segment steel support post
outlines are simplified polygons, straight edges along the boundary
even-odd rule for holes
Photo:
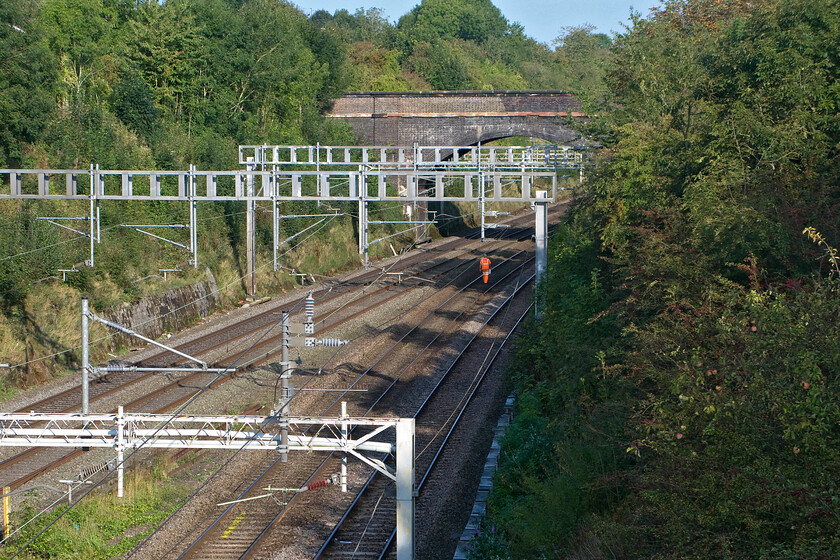
[[[95,260],[94,254],[96,234],[95,225],[95,209],[96,211],[95,202],[95,166],[91,163],[90,178],[90,231],[89,235],[90,245],[90,256],[89,263],[91,268],[94,268]]]
[[[89,360],[89,305],[87,297],[83,297],[81,303],[82,323],[81,327],[82,331],[81,335],[82,339],[81,343],[82,361],[82,414],[89,414],[89,371],[90,367]]]
[[[279,264],[278,260],[279,256],[278,248],[279,232],[279,211],[278,202],[275,195],[272,198],[272,209],[273,231],[273,269],[275,272],[279,271]]]
[[[124,432],[125,425],[124,410],[123,406],[118,406],[117,427],[117,497],[122,498],[124,494],[124,451],[125,447]]]
[[[483,170],[479,170],[479,196],[480,214],[480,218],[481,242],[484,243],[485,239],[485,199],[484,195],[485,187],[484,174]]]
[[[362,195],[359,200],[359,251],[363,260],[363,264],[366,270],[369,266],[369,246],[368,237],[369,233],[368,212],[368,203],[366,196]]]
[[[398,420],[396,427],[396,491],[397,509],[396,513],[397,521],[397,560],[414,560],[415,556],[414,526],[415,514],[415,500],[414,483],[415,467],[414,463],[415,449],[414,418],[404,418]]]
[[[194,268],[198,268],[197,241],[197,201],[195,200],[196,192],[196,184],[197,180],[195,174],[195,166],[191,164],[189,169],[188,180],[188,187],[190,227],[190,249],[192,257],[192,263]]]
[[[256,202],[254,198],[254,179],[253,175],[249,173],[246,179],[246,194],[247,198],[246,207],[246,259],[247,263],[246,268],[247,279],[246,284],[246,295],[252,298],[256,296],[256,236],[255,229],[256,207]],[[249,158],[248,171],[254,171],[255,167],[253,163],[253,158]]]
[[[406,178],[406,187],[408,195],[412,198],[410,220],[425,221],[428,219],[428,202],[418,200],[420,189],[420,180],[417,174],[419,165],[423,163],[422,158],[422,151],[418,143],[414,142],[411,156],[414,176]],[[419,228],[415,230],[415,241],[419,243],[428,239],[426,232],[428,228]],[[421,213],[424,216],[420,217]]]
[[[342,420],[341,425],[342,439],[346,442],[349,436],[349,426],[347,420],[348,417],[347,412],[347,405],[346,401],[341,401],[341,418]],[[342,454],[340,478],[341,492],[347,492],[347,475],[348,473],[347,468],[348,456],[346,452]]]
[[[281,314],[282,343],[281,350],[281,396],[279,406],[279,412],[281,439],[281,448],[288,450],[288,433],[290,410],[290,392],[291,362],[289,358],[290,336],[290,312],[283,310]],[[288,458],[288,452],[283,450],[281,457],[281,462],[287,462]]]
[[[540,301],[540,291],[542,287],[547,267],[547,240],[548,236],[547,221],[547,207],[548,201],[546,191],[536,191],[536,200],[534,201],[535,217],[535,232],[536,254],[535,266],[536,286],[535,309],[535,318],[539,322],[542,312],[542,305]]]

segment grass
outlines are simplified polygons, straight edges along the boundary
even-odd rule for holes
[[[35,386],[75,371],[79,364],[80,297],[88,293],[93,311],[101,312],[109,306],[120,305],[204,280],[206,268],[211,270],[219,290],[219,303],[223,309],[242,299],[245,294],[245,255],[242,246],[237,252],[218,220],[206,223],[207,234],[200,237],[199,268],[182,267],[182,273],[170,274],[167,281],[153,277],[135,282],[146,275],[155,274],[158,268],[169,268],[155,251],[149,252],[143,272],[128,263],[122,271],[99,263],[95,272],[87,271],[68,277],[67,284],[60,281],[41,282],[32,286],[21,307],[10,310],[0,316],[0,363],[23,364],[43,357],[56,356],[46,360],[34,362],[30,366],[0,373],[0,402],[18,395],[19,389]],[[264,234],[258,242],[257,273],[258,294],[263,296],[286,292],[299,286],[299,280],[289,274],[289,269],[308,274],[330,276],[361,265],[353,217],[346,216],[328,222],[324,228],[287,252],[284,247],[280,257],[281,271],[275,272],[272,262],[273,254]],[[416,231],[409,231],[368,247],[370,259],[386,258],[414,242]],[[370,203],[370,220],[397,221],[402,219],[402,205],[390,203]],[[455,203],[457,210],[467,227],[474,227],[480,222],[477,203]],[[92,343],[91,362],[101,362],[108,358],[107,353],[118,353],[127,349],[116,347],[114,343]],[[369,237],[372,242],[407,228],[397,225],[371,225]],[[95,341],[109,334],[103,326],[92,324],[91,340]],[[488,210],[515,211],[524,206],[520,204],[488,205]],[[119,288],[127,279],[132,282],[127,290]],[[432,227],[429,235],[437,237],[437,231]],[[349,207],[344,211],[351,213],[355,210]]]
[[[18,557],[24,559],[66,559],[105,560],[123,555],[130,550],[180,505],[192,490],[186,483],[174,483],[166,479],[165,470],[162,466],[162,460],[158,460],[152,469],[129,470],[125,475],[125,498],[117,498],[115,491],[95,491],[86,497],[22,552]],[[55,507],[53,511],[28,525],[6,546],[0,550],[0,559],[9,558],[34,536],[60,515],[66,508],[66,502]],[[13,527],[19,527],[36,513],[36,507],[29,505],[13,516]]]

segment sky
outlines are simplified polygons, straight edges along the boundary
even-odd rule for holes
[[[650,8],[661,5],[659,0],[493,0],[493,4],[499,8],[508,21],[520,23],[524,28],[525,34],[543,43],[551,45],[553,40],[562,33],[562,28],[590,24],[595,26],[597,32],[609,34],[623,30],[622,24],[629,21],[631,7],[645,16]],[[295,4],[307,15],[321,9],[334,13],[338,9],[346,9],[352,14],[359,8],[379,8],[388,20],[394,23],[403,15],[419,4],[421,0],[290,0]]]

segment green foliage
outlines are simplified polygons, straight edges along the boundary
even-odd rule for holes
[[[615,447],[615,439],[621,436],[630,410],[627,403],[616,402],[633,388],[604,363],[612,355],[615,341],[611,319],[603,314],[609,306],[602,278],[605,266],[598,258],[598,243],[583,231],[574,227],[561,227],[551,242],[549,275],[539,296],[546,308],[540,324],[517,349],[511,372],[520,391],[515,420],[504,439],[501,460],[489,506],[493,523],[509,539],[512,558],[555,557],[570,549],[564,543],[574,535],[579,524],[593,512],[607,508],[620,497],[622,491],[606,479],[625,459],[622,450]]]
[[[746,2],[671,0],[619,36],[607,67],[606,103],[594,128],[607,148],[589,172],[589,192],[579,198],[568,226],[560,228],[544,289],[545,319],[522,347],[512,373],[521,392],[518,415],[506,444],[490,519],[509,540],[512,557],[721,558],[834,558],[840,550],[836,480],[840,474],[840,351],[836,316],[840,303],[833,249],[838,245],[838,94],[840,7],[808,0]],[[558,47],[558,55],[571,57],[575,40],[588,49],[603,47],[583,29]],[[547,512],[561,521],[545,528],[537,515]],[[561,513],[551,509],[554,502],[568,504]]]
[[[508,23],[497,7],[492,4],[491,0],[467,0],[455,3],[444,0],[424,0],[411,11],[400,19],[397,25],[399,41],[403,46],[402,51],[407,54],[418,43],[433,43],[439,39],[458,39],[476,42],[480,44],[495,36],[501,36],[507,31]]]
[[[478,529],[472,540],[467,546],[468,556],[471,560],[501,560],[510,557],[510,552],[509,545],[503,534],[497,531],[494,525],[483,531]]]
[[[396,50],[379,47],[367,42],[361,42],[355,44],[349,55],[351,61],[352,83],[359,91],[398,91],[414,89],[430,89],[429,84],[417,76],[406,75],[399,63],[399,54]]]
[[[459,54],[449,43],[442,41],[435,41],[435,43],[421,42],[415,45],[411,56],[408,60],[410,67],[429,82],[433,89],[444,90],[470,89],[472,82],[465,64]]]
[[[394,39],[395,30],[379,8],[370,8],[366,10],[359,7],[353,15],[346,10],[338,10],[332,15],[324,10],[317,10],[310,18],[310,22],[317,28],[329,31],[330,35],[338,35],[343,39],[350,42],[371,43],[381,48],[390,45]]]
[[[581,101],[586,112],[595,112],[603,95],[604,83],[611,55],[612,42],[608,36],[602,33],[593,33],[594,27],[590,25],[565,28],[564,33],[555,40],[556,45],[557,71],[563,88],[576,93]]]
[[[2,235],[0,235],[0,254],[7,255],[0,263],[0,293],[2,297],[1,303],[6,313],[20,307],[31,286],[31,281],[53,275],[61,262],[60,258],[61,250],[56,245],[58,241],[58,232],[45,222],[37,219],[40,208],[31,204],[20,204],[3,215]]]
[[[639,333],[640,350],[628,360],[638,378],[656,388],[638,405],[635,420],[637,438],[630,447],[640,452],[647,466],[638,476],[639,496],[620,510],[640,538],[639,546],[652,550],[668,550],[668,558],[696,557],[693,550],[718,550],[703,557],[759,558],[771,549],[827,552],[840,546],[836,486],[840,407],[838,392],[840,357],[836,311],[840,298],[836,285],[818,283],[805,289],[792,285],[787,289],[757,292],[726,283],[707,293],[702,307],[675,306],[661,314],[657,321]],[[693,481],[677,493],[673,488],[681,481]]]
[[[453,3],[440,0],[425,0],[397,22],[393,48],[399,52],[404,71],[419,75],[435,89],[567,89],[577,91],[583,89],[564,76],[551,51],[545,46],[525,36],[521,25],[509,23],[490,0],[473,0]],[[593,74],[588,83],[600,82],[601,74]]]
[[[156,2],[147,2],[139,4],[135,17],[131,20],[125,52],[131,65],[154,92],[156,103],[162,107],[169,118],[182,122],[189,120],[196,109],[196,104],[201,97],[203,82],[201,71],[208,63],[209,51],[204,33],[189,2],[185,0],[176,0],[160,4]]]
[[[56,59],[43,38],[37,4],[26,0],[8,0],[0,5],[0,81],[0,166],[16,166],[21,164],[26,143],[34,141],[40,133],[54,108],[51,95],[56,75]]]
[[[114,87],[111,103],[115,114],[124,124],[147,139],[151,138],[153,133],[160,127],[161,112],[157,107],[152,96],[152,92],[143,80],[134,73],[125,73]]]
[[[125,498],[116,498],[115,494],[89,497],[83,500],[70,510],[47,532],[32,543],[19,557],[30,559],[107,559],[120,556],[128,552],[173,510],[189,490],[185,486],[155,483],[160,480],[161,473],[138,472],[128,474]],[[54,511],[42,517],[22,530],[17,538],[0,551],[0,558],[7,558],[17,551],[19,546],[34,536],[49,523],[53,522],[67,505],[59,505]],[[33,518],[36,512],[31,506],[18,513],[19,519],[26,520]]]

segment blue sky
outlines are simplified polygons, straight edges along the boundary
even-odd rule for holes
[[[628,22],[631,8],[645,15],[651,7],[661,5],[657,0],[493,0],[494,5],[498,7],[509,21],[518,22],[523,26],[527,35],[541,42],[549,44],[561,33],[563,27],[576,26],[588,23],[594,25],[597,31],[609,34],[623,30],[621,24]],[[419,3],[421,0],[292,0],[306,15],[323,8],[333,14],[337,9],[346,9],[353,14],[358,8],[380,8],[388,19],[393,23]]]

